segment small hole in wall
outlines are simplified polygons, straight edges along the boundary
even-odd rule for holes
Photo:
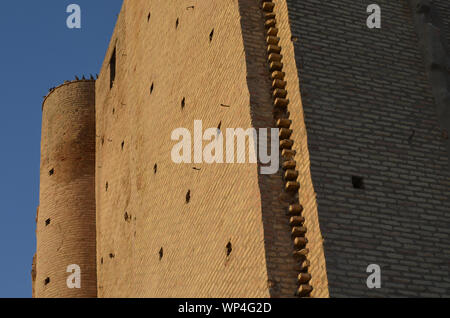
[[[44,281],[44,285],[48,285],[50,283],[50,279],[48,276]]]
[[[49,171],[49,175],[51,176],[54,175],[54,171],[55,172],[53,168]]]
[[[415,130],[412,130],[412,131],[409,137],[408,138],[408,144],[411,144],[413,140],[415,134]]]
[[[47,226],[50,225],[51,221],[51,219],[49,218],[45,221],[45,225]]]
[[[103,135],[101,139],[101,144],[104,145],[104,142],[105,140]]]
[[[148,23],[151,17],[151,13],[149,12],[147,17],[147,21]]]
[[[114,48],[110,61],[110,88],[111,90],[114,84],[116,73],[116,48]]]
[[[184,96],[181,102],[181,108],[184,109],[185,107],[185,99]]]
[[[105,190],[107,193],[109,185],[108,182],[106,182],[105,186]]]
[[[179,24],[179,18],[177,18],[176,23],[176,30],[178,28]]]
[[[126,211],[124,214],[124,218],[126,222],[127,221],[128,222],[131,218]]]
[[[191,198],[191,192],[189,189],[186,195],[186,203],[189,203]]]
[[[158,167],[156,163],[153,168],[154,172],[155,175],[157,172]]]
[[[115,108],[112,109],[112,113],[114,116],[115,112]]]
[[[161,261],[163,257],[164,252],[163,254],[163,249],[161,246],[161,249],[159,251],[159,260]]]
[[[221,132],[221,128],[222,122],[220,122],[217,128],[217,133],[220,134]]]
[[[226,244],[226,249],[227,257],[230,256],[230,255],[232,251],[232,246],[231,242],[228,242],[227,246]]]
[[[103,257],[102,256],[100,261],[101,263],[102,265],[104,261]]]
[[[362,177],[356,176],[352,176],[352,183],[354,188],[357,189],[365,189],[364,180],[364,178]]]
[[[214,30],[213,28],[209,36],[210,43],[211,42],[212,42],[214,35]]]
[[[115,257],[115,254],[111,253],[110,252],[109,256],[111,259]]]
[[[123,151],[124,147],[125,142],[123,140],[121,144],[121,148]]]
[[[154,83],[152,83],[150,89],[150,93],[151,95],[154,89]]]

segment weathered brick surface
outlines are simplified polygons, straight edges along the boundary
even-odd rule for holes
[[[37,222],[38,248],[33,280],[36,297],[77,296],[122,297],[293,297],[298,275],[292,255],[293,245],[281,170],[275,175],[261,175],[257,164],[174,164],[171,159],[173,129],[183,127],[193,132],[194,120],[203,120],[203,128],[275,128],[264,24],[260,0],[166,1],[125,0],[96,85],[87,81],[64,84],[52,93],[44,102],[41,172],[41,204]],[[436,110],[407,2],[377,1],[382,8],[382,30],[368,30],[366,8],[372,1],[273,0],[289,103],[288,108],[300,188],[294,199],[303,205],[311,273],[312,297],[373,296],[450,296],[450,257],[449,246],[450,224],[449,161],[436,116]],[[84,284],[81,290],[67,290],[65,268],[70,264],[81,264]],[[366,267],[374,262],[382,267],[382,289],[370,291],[366,286]],[[444,1],[435,1],[448,32],[449,5]],[[116,51],[116,76],[111,88],[110,59]],[[353,189],[352,176],[364,177],[365,189]],[[94,219],[94,185],[97,214]],[[96,98],[95,120],[92,106]],[[44,287],[45,278],[52,278]]]
[[[323,233],[330,296],[450,296],[450,252],[448,248],[450,240],[450,179],[448,167],[449,160],[437,121],[435,106],[408,6],[406,1],[376,1],[382,7],[382,27],[379,31],[366,28],[366,7],[374,1],[357,1],[349,0],[329,1],[309,0],[305,1],[287,0],[291,28],[294,44],[307,130],[313,183],[317,193],[320,227]],[[366,287],[366,267],[371,263],[380,264],[382,271],[382,289],[370,290]],[[365,190],[352,188],[352,176],[364,176]],[[448,6],[441,1],[441,7]]]
[[[444,0],[434,0],[433,2],[437,9],[438,18],[439,17],[443,27],[442,31],[444,35],[447,40],[447,49],[450,49],[450,1]]]
[[[175,142],[170,140],[172,129],[185,127],[192,131],[194,119],[203,119],[204,129],[220,125],[223,132],[226,128],[275,127],[272,112],[271,83],[267,63],[264,22],[259,2],[250,0],[230,1],[198,1],[192,9],[188,0],[177,4],[163,2],[125,1],[97,85],[97,162],[96,167],[98,288],[100,297],[125,296],[182,297],[293,297],[297,285],[287,207],[279,198],[284,186],[280,173],[268,176],[259,175],[256,164],[174,164],[169,155]],[[313,190],[306,163],[302,177],[305,182],[305,203],[309,212],[314,213]],[[311,246],[323,260],[317,216],[310,221],[311,237],[318,236]],[[114,85],[110,90],[110,60],[115,48],[117,58],[117,73]],[[326,285],[317,284],[317,295],[327,296]],[[229,241],[232,245],[231,255],[227,258],[226,247]],[[188,204],[185,198],[189,190],[191,198]],[[307,155],[306,146],[301,153]]]
[[[97,141],[97,159],[96,190],[97,194],[98,288],[100,297],[124,296],[155,297],[269,297],[267,270],[265,264],[264,229],[261,214],[261,194],[259,190],[257,166],[248,164],[174,164],[171,159],[171,149],[176,142],[170,140],[174,128],[187,127],[192,133],[195,119],[203,120],[204,128],[217,127],[221,123],[222,130],[228,127],[251,128],[250,101],[238,1],[170,1],[125,1],[97,85],[97,135],[102,137]],[[114,87],[110,90],[108,61],[116,45],[118,68]],[[229,241],[233,247],[228,258],[226,247]],[[186,204],[186,194],[190,190],[190,201]],[[126,221],[124,217],[125,212],[131,217]],[[214,34],[211,42],[210,35],[214,28]],[[180,106],[185,97],[185,107]]]
[[[264,238],[266,253],[266,262],[270,295],[272,297],[293,297],[297,286],[297,278],[298,272],[295,268],[296,263],[292,255],[294,249],[291,237],[291,230],[287,213],[289,204],[281,198],[286,194],[283,190],[284,184],[282,177],[283,171],[281,167],[277,174],[271,175],[259,175],[258,180],[262,197],[261,210],[264,227]],[[245,0],[239,2],[241,21],[247,68],[247,81],[250,94],[250,106],[253,126],[257,128],[275,127],[275,121],[273,115],[273,103],[271,95],[271,82],[267,59],[267,46],[265,36],[264,22],[258,1]],[[307,171],[302,166],[300,179],[302,186],[300,193],[301,201],[305,208],[305,215],[308,219],[307,225],[310,229],[308,237],[310,241],[308,247],[311,251],[311,259],[314,266],[318,265],[315,259],[321,255],[323,260],[323,252],[321,244],[316,244],[314,238],[319,238],[318,223],[313,221],[314,217],[309,214],[311,210],[307,195],[311,195],[313,191]],[[319,283],[320,278],[317,274],[312,281],[314,289],[313,295],[323,295],[327,293],[327,288]],[[298,79],[297,83],[297,95],[293,94],[293,104],[296,110],[300,109],[300,97],[298,93]],[[301,133],[302,118],[296,118],[296,127],[300,127],[295,133]],[[295,62],[292,55],[292,70],[295,70]],[[306,156],[307,152],[299,151],[299,156]],[[291,39],[287,34],[283,34],[284,38]],[[295,80],[292,80],[292,87],[295,87]],[[290,72],[297,77],[297,72]],[[302,139],[298,138],[300,144]]]
[[[280,43],[282,50],[285,78],[287,84],[286,88],[290,102],[288,109],[292,123],[291,128],[293,131],[291,138],[295,141],[293,149],[297,152],[295,158],[299,175],[298,180],[301,186],[299,193],[299,201],[302,205],[304,209],[303,214],[308,231],[306,236],[308,240],[307,247],[310,251],[309,259],[311,263],[309,272],[312,274],[311,284],[314,289],[311,295],[313,297],[328,297],[329,294],[323,247],[323,239],[320,231],[317,207],[316,194],[311,177],[311,169],[310,156],[308,146],[308,136],[306,128],[301,95],[300,96],[299,82],[292,39],[293,35],[291,32],[286,1],[275,0],[275,11],[279,31]]]
[[[40,204],[37,217],[37,250],[36,257],[33,261],[33,288],[35,297],[96,297],[97,293],[96,283],[95,206],[94,183],[95,165],[95,81],[76,81],[63,84],[49,94],[43,104],[40,176]],[[70,274],[65,271],[70,264],[78,264],[81,269],[81,289],[68,289],[66,282],[67,278]]]

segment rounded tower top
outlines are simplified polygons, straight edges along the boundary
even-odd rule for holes
[[[63,81],[65,82],[55,87],[50,88],[49,91],[46,96],[45,95],[42,104],[42,111],[44,108],[44,106],[47,100],[52,94],[56,92],[61,88],[75,84],[86,83],[94,83],[95,85],[96,80],[94,79],[77,79],[79,80],[67,81]]]

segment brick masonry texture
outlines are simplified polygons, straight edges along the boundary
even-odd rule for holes
[[[296,263],[292,256],[293,246],[290,233],[289,220],[287,213],[289,204],[285,199],[284,184],[282,178],[283,171],[280,167],[279,173],[272,175],[259,175],[258,181],[262,197],[261,210],[264,227],[264,239],[265,243],[269,290],[271,297],[293,297],[297,286],[297,276]],[[241,18],[242,34],[246,56],[247,72],[247,83],[250,94],[250,108],[253,128],[275,127],[271,94],[271,80],[267,61],[265,31],[259,1],[238,1]],[[306,166],[301,168],[300,180],[302,185],[300,192],[301,201],[304,206],[304,215],[307,221],[309,243],[307,247],[311,250],[309,257],[314,274],[325,271],[324,266],[323,252],[317,218],[313,213],[315,200],[309,201],[314,191],[311,184],[311,179],[307,171],[303,171]],[[326,275],[315,275],[310,284],[315,288],[311,296],[327,296]],[[294,109],[298,110],[301,103],[298,91],[298,80],[293,79],[293,89],[296,89],[297,95],[293,94]],[[307,152],[304,147],[298,154],[307,157]],[[300,126],[303,121],[300,116],[295,123]],[[289,34],[282,34],[283,39],[290,39]],[[305,132],[299,128],[296,133]],[[290,72],[296,77],[297,71]],[[295,65],[292,51],[292,61]]]
[[[95,193],[94,189],[95,159],[95,81],[76,81],[63,84],[51,92],[46,98],[43,104],[40,179],[40,203],[37,216],[37,253],[33,263],[33,293],[35,297],[97,297],[96,279],[95,210]],[[81,289],[68,289],[66,282],[69,273],[65,272],[70,264],[78,264],[81,268]]]
[[[450,1],[444,0],[434,0],[433,3],[436,6],[438,15],[440,19],[443,26],[443,31],[442,31],[444,36],[447,40],[446,44],[447,46],[447,50],[449,50],[450,48]]]
[[[433,93],[407,1],[377,0],[382,9],[382,29],[369,30],[366,25],[368,0],[273,0],[274,10],[289,103],[283,116],[290,118],[299,190],[287,196],[282,168],[274,175],[259,174],[260,164],[176,164],[171,160],[172,130],[182,127],[193,132],[194,120],[203,120],[203,129],[220,126],[220,134],[227,128],[276,128],[271,73],[268,64],[265,21],[260,0],[125,0],[97,81],[78,81],[64,84],[52,91],[44,101],[43,112],[40,202],[37,218],[37,253],[32,266],[33,296],[43,297],[293,297],[298,287],[298,264],[292,256],[294,250],[288,213],[289,203],[302,203],[311,277],[312,297],[341,297],[450,296],[450,180],[449,157],[438,121]],[[75,263],[82,267],[82,290],[68,290],[66,266]],[[380,264],[382,289],[367,289],[368,264]],[[449,39],[449,1],[434,1],[443,22],[443,39]],[[363,178],[364,189],[354,188],[351,177]]]
[[[174,164],[171,159],[171,149],[176,142],[170,139],[173,130],[180,127],[188,128],[192,133],[194,119],[202,119],[204,128],[215,127],[251,127],[250,96],[246,79],[246,63],[237,1],[176,1],[133,1],[125,1],[97,85],[97,135],[102,137],[97,143],[96,191],[97,195],[98,289],[100,297],[269,297],[268,278],[265,263],[264,232],[261,214],[261,196],[256,165],[230,164]],[[117,73],[114,85],[110,90],[109,58],[116,47]],[[231,244],[231,253],[227,256],[227,243]]]
[[[294,297],[297,282],[287,207],[280,198],[284,185],[280,175],[259,176],[257,164],[174,164],[169,156],[174,142],[170,141],[171,130],[180,127],[192,128],[195,119],[203,120],[204,128],[221,126],[223,131],[227,128],[274,127],[270,74],[267,65],[264,23],[259,1],[197,1],[193,9],[189,0],[175,4],[162,1],[125,1],[96,87],[97,107],[97,160],[96,169],[98,293],[100,297],[126,296],[155,297]],[[116,77],[111,90],[110,62],[115,50],[117,62]],[[319,238],[311,244],[317,247],[317,259],[324,259]],[[311,235],[319,236],[317,217],[311,224]],[[326,295],[326,285],[317,285],[317,294]],[[227,256],[227,243],[232,245],[232,252]],[[185,201],[189,192],[190,202]]]
[[[449,159],[438,123],[434,101],[412,21],[410,9],[406,1],[376,1],[382,8],[382,29],[369,30],[366,25],[366,7],[374,1],[350,1],[286,0],[294,43],[307,131],[313,182],[317,195],[320,227],[323,235],[330,297],[369,296],[398,297],[411,296],[450,296],[450,255],[449,244],[450,226]],[[382,289],[368,289],[366,285],[366,267],[371,263],[380,264],[382,272]],[[352,185],[352,176],[364,177],[365,189],[355,189]],[[448,26],[448,2],[438,1]]]
[[[445,25],[441,20],[438,7],[431,2],[420,0],[409,0],[408,2],[411,9],[413,23],[415,27],[418,39],[419,46],[424,57],[424,61],[435,104],[439,124],[442,130],[442,134],[447,145],[448,151],[450,155],[450,140],[447,135],[450,130],[450,77],[448,72],[450,65],[450,56],[445,35]]]
[[[299,201],[302,205],[304,209],[302,214],[305,218],[305,225],[308,231],[306,235],[308,242],[307,247],[310,251],[309,259],[311,263],[310,270],[312,277],[310,284],[314,287],[311,297],[328,297],[329,295],[322,240],[322,236],[320,232],[315,191],[312,182],[310,170],[310,157],[308,147],[308,138],[305,123],[301,96],[292,39],[293,36],[290,29],[287,5],[285,1],[274,1],[275,5],[275,12],[277,19],[277,26],[279,30],[280,44],[284,67],[283,70],[286,74],[285,79],[287,84],[286,88],[290,102],[289,107],[289,117],[292,121],[291,128],[293,132],[291,139],[295,141],[293,149],[296,153],[295,159],[297,163],[297,169],[299,172],[299,176],[298,180],[301,186],[299,192]],[[284,216],[284,220],[278,222],[286,222]]]

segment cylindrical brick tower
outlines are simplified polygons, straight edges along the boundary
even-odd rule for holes
[[[35,297],[97,297],[96,276],[96,230],[95,195],[95,80],[81,80],[79,81],[67,82],[52,90],[43,102],[40,177],[40,205],[37,220],[37,239]],[[67,272],[69,265],[78,265],[81,273],[81,288],[69,288],[67,281],[76,282],[71,275],[76,272]]]

